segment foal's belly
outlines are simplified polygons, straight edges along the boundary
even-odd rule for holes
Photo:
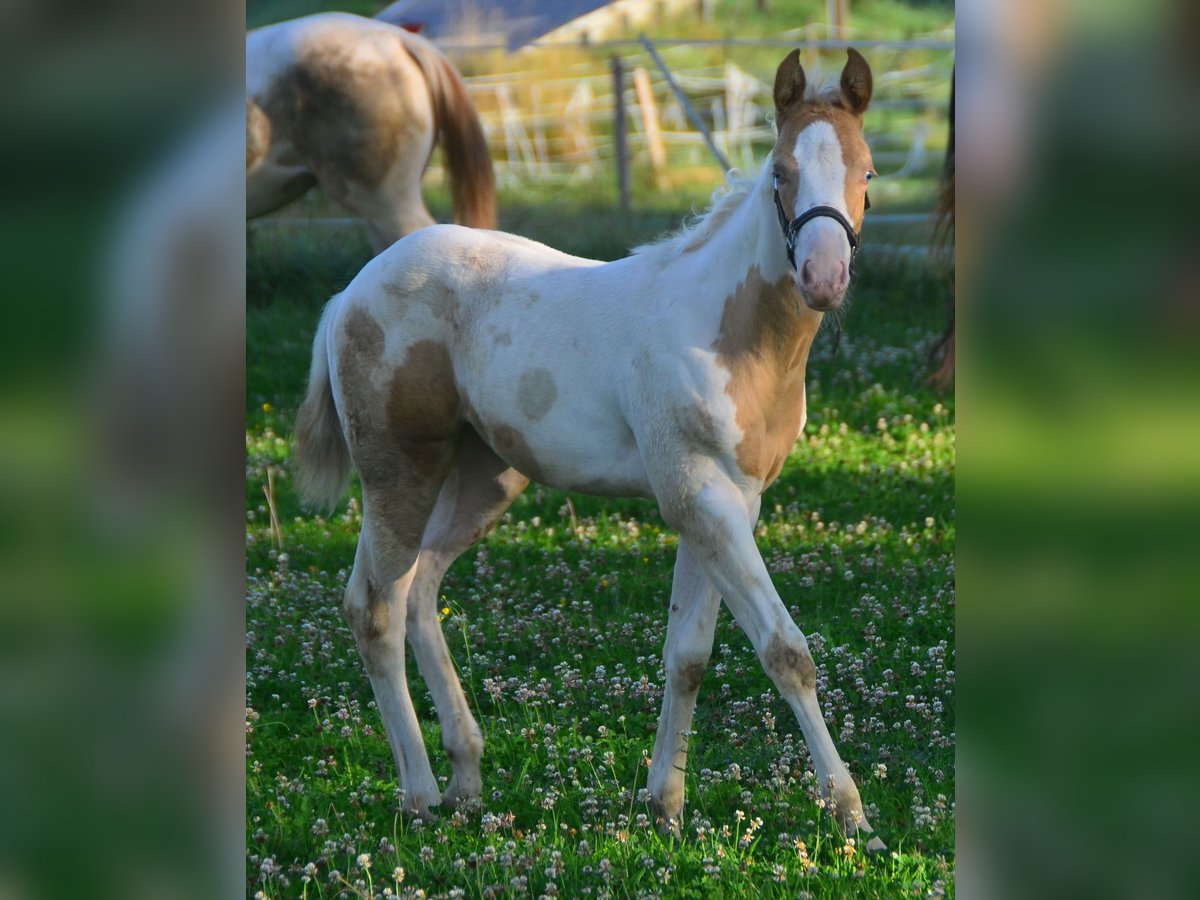
[[[598,422],[595,418],[570,416],[568,408],[533,424],[522,417],[481,404],[482,411],[472,402],[467,413],[468,420],[495,452],[511,466],[535,481],[555,488],[605,496],[653,496],[633,434],[622,421]]]
[[[607,496],[652,496],[637,443],[615,400],[595,376],[588,378],[586,366],[553,368],[535,363],[506,365],[516,360],[493,359],[493,365],[482,367],[487,376],[461,385],[467,420],[502,459],[535,481],[555,488]]]

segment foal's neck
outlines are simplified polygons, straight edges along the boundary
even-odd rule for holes
[[[774,209],[769,166],[765,169],[742,203],[717,229],[705,248],[705,266],[713,272],[712,284],[720,296],[712,297],[721,307],[719,334],[714,345],[724,357],[752,355],[782,373],[803,365],[823,315],[806,306],[795,283],[795,275],[787,260],[784,240]]]

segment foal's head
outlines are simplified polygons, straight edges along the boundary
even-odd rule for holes
[[[775,78],[774,91],[778,137],[772,160],[778,199],[794,243],[793,261],[797,284],[808,307],[818,311],[835,310],[841,303],[849,284],[851,264],[866,207],[868,181],[875,175],[871,155],[862,133],[863,115],[871,98],[873,79],[868,63],[858,52],[851,48],[837,88],[819,96],[806,96],[806,78],[796,49],[780,64]]]

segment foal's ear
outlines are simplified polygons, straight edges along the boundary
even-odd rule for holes
[[[774,96],[777,122],[786,111],[803,99],[806,83],[806,77],[800,62],[800,49],[793,49],[778,67],[774,84]]]
[[[860,116],[864,113],[870,101],[873,89],[873,78],[869,65],[864,57],[855,49],[847,48],[848,60],[841,75],[840,86],[841,95],[850,112]]]

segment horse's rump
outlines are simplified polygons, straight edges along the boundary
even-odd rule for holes
[[[461,79],[451,63],[429,42],[388,23],[342,13],[325,13],[257,29],[247,37],[247,188],[249,217],[265,214],[297,198],[315,179],[332,199],[367,221],[376,250],[381,250],[402,236],[434,222],[421,197],[421,179],[440,136],[457,220],[467,226],[491,228],[495,225],[494,174],[482,126]]]

